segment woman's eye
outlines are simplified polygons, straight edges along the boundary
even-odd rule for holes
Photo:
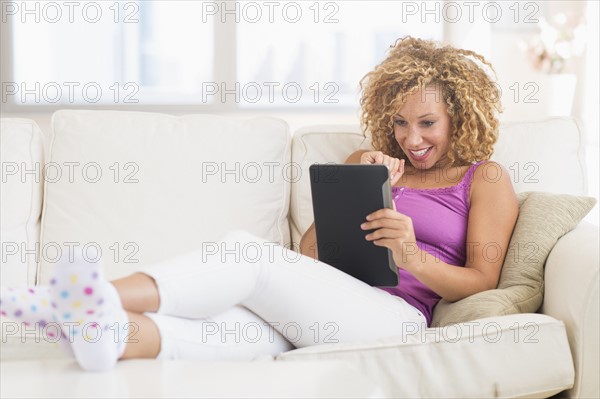
[[[407,123],[405,121],[401,120],[395,120],[394,123],[399,126],[403,126]]]
[[[433,125],[436,122],[430,121],[423,121],[425,122],[421,122],[426,126],[429,127]]]

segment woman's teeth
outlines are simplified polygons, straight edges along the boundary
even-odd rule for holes
[[[419,157],[423,156],[431,147],[429,147],[419,151],[412,151],[411,149],[411,153],[416,156]]]

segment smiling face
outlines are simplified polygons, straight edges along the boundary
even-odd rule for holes
[[[429,86],[423,90],[419,90],[408,97],[406,102],[399,111],[394,118],[394,134],[396,140],[414,168],[424,170],[434,167],[442,167],[449,163],[447,155],[450,148],[450,135],[452,127],[451,119],[447,112],[447,108],[440,89]]]

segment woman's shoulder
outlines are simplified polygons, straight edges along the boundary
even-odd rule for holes
[[[487,160],[479,163],[473,166],[473,175],[469,193],[470,202],[477,199],[495,195],[506,195],[515,197],[515,195],[510,175],[507,169],[501,164],[495,161]]]
[[[507,169],[501,164],[495,161],[489,160],[484,160],[471,165],[473,169],[473,183],[494,183],[499,181],[510,182],[510,176]]]

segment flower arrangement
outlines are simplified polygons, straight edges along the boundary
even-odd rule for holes
[[[541,72],[549,74],[558,74],[566,72],[568,68],[568,61],[582,54],[585,43],[585,25],[581,22],[575,26],[567,23],[567,19],[565,15],[561,13],[554,16],[555,23],[551,24],[543,18],[539,17],[539,24],[540,32],[525,46],[528,57],[534,69]]]

